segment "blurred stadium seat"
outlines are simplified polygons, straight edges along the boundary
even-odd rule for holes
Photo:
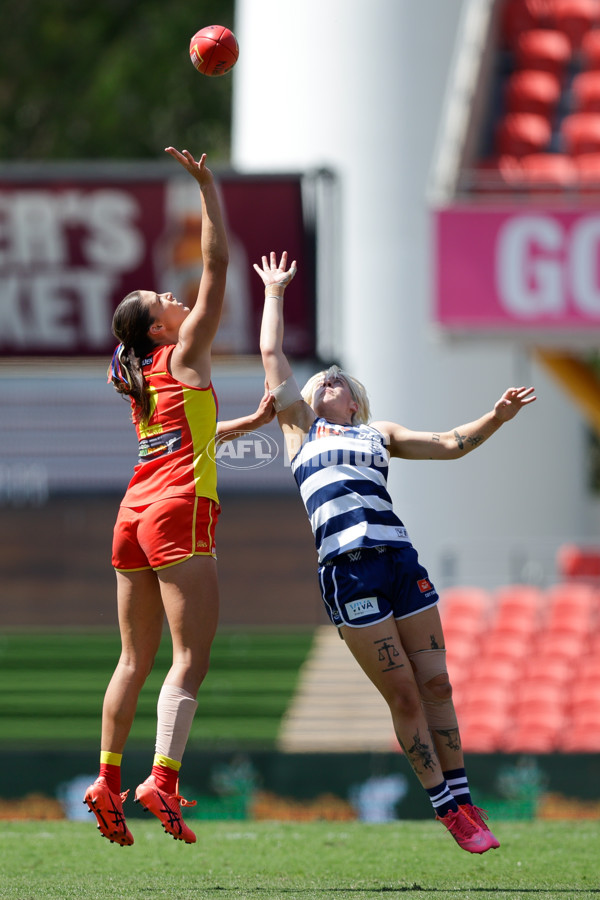
[[[543,190],[549,192],[561,191],[574,188],[578,182],[578,168],[573,158],[565,154],[548,152],[528,154],[520,158],[520,177],[523,188],[539,191]]]
[[[600,69],[600,29],[593,29],[583,36],[581,46],[581,55],[584,68],[588,70]]]
[[[541,152],[548,148],[552,135],[552,130],[549,122],[545,117],[531,113],[508,113],[501,117],[497,124],[495,134],[495,149],[498,154],[520,158],[529,154]]]
[[[571,112],[600,112],[600,70],[583,71],[574,76],[571,86]]]
[[[584,154],[600,152],[600,113],[592,112],[577,112],[564,116],[560,126],[560,138],[564,152],[574,156]]]
[[[507,81],[505,91],[505,106],[506,112],[517,113],[531,113],[540,115],[549,120],[554,114],[561,96],[561,84],[556,75],[548,72],[532,70],[517,70],[510,75]]]
[[[505,44],[509,47],[513,46],[515,40],[521,32],[537,28],[551,27],[552,21],[552,14],[553,0],[508,0],[503,5],[501,24],[502,33]]]
[[[513,45],[515,60],[517,68],[543,71],[549,72],[559,79],[563,79],[572,55],[570,40],[563,32],[551,29],[535,28],[517,34]]]
[[[573,51],[579,50],[586,34],[592,29],[598,25],[600,17],[600,9],[598,0],[554,0],[552,14],[555,27],[567,36]]]
[[[587,579],[600,585],[600,547],[581,547],[575,544],[563,544],[557,552],[557,567],[559,578],[565,580],[576,579]],[[581,178],[586,170],[600,182],[600,153],[596,154],[586,154],[579,156],[576,162]],[[600,79],[600,71],[594,74]]]
[[[522,671],[522,685],[540,682],[546,684],[553,684],[564,688],[569,686],[573,678],[573,667],[570,662],[551,657],[549,658],[534,655],[526,661]]]

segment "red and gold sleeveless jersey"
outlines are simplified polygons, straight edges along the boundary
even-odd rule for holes
[[[138,463],[121,504],[128,507],[139,506],[170,497],[191,494],[208,498],[218,502],[216,465],[214,458],[214,449],[218,404],[212,384],[205,389],[187,386],[176,380],[169,372],[169,363],[175,344],[158,348],[142,362],[142,370],[150,394],[151,414],[146,424],[136,423],[139,446]]]

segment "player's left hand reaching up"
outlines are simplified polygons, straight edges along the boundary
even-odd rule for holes
[[[495,415],[500,421],[505,422],[515,417],[522,408],[536,400],[536,396],[533,395],[534,387],[508,388],[494,406],[494,411]]]

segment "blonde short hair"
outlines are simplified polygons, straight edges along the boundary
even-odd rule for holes
[[[317,373],[308,380],[301,391],[302,397],[308,405],[312,407],[315,388],[325,379],[338,377],[343,379],[347,384],[353,399],[356,403],[358,408],[352,417],[352,424],[368,424],[371,417],[370,405],[366,389],[362,383],[352,376],[344,372],[338,365],[332,365],[327,369]]]

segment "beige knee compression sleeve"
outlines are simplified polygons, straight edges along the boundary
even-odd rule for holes
[[[157,710],[158,717],[156,743],[155,749],[156,753],[173,761],[181,762],[197,706],[197,702],[193,696],[183,689],[168,684],[164,684],[159,695]]]
[[[433,691],[426,687],[427,683],[440,674],[447,674],[445,649],[419,651],[408,656],[410,660],[421,695],[422,704],[430,729],[451,729],[459,727],[450,693],[446,699],[435,700],[432,696]]]

